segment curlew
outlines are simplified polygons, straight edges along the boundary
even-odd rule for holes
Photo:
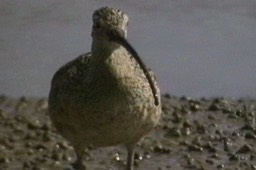
[[[51,84],[51,88],[49,96],[49,112],[51,120],[53,124],[61,135],[71,142],[76,153],[77,158],[72,167],[79,170],[85,169],[82,159],[84,149],[88,146],[104,147],[122,144],[127,148],[127,161],[126,170],[133,170],[134,149],[137,142],[157,124],[161,114],[161,107],[160,92],[155,79],[153,73],[148,71],[137,53],[127,40],[127,34],[128,16],[117,8],[104,7],[97,10],[93,13],[92,42],[91,52],[84,54],[62,66],[54,75]]]

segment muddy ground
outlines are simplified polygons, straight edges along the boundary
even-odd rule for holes
[[[245,99],[235,100],[223,98],[197,99],[186,97],[179,98],[166,95],[162,97],[163,105],[163,114],[162,119],[158,126],[148,135],[141,140],[136,149],[135,160],[135,170],[244,170],[256,170],[256,128],[255,124],[256,104],[256,100],[252,99]],[[52,127],[47,115],[47,103],[46,99],[37,99],[22,97],[19,99],[10,98],[3,95],[0,98],[0,170],[53,170],[71,170],[70,164],[74,161],[75,155],[72,146],[55,131]],[[88,148],[84,160],[88,170],[118,170],[124,168],[126,155],[125,149],[121,146],[104,148]]]

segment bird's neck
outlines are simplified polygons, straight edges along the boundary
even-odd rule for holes
[[[93,39],[91,51],[94,56],[97,57],[94,59],[105,60],[106,58],[106,57],[110,56],[113,52],[119,48],[120,48],[120,45],[116,44],[116,43],[104,40]]]
[[[119,78],[129,76],[133,72],[129,69],[131,64],[133,64],[129,55],[129,53],[125,48],[118,44],[113,42],[100,41],[94,40],[92,46],[92,53],[93,67],[96,73],[97,72],[100,76],[104,76],[108,77],[109,76],[115,78]]]

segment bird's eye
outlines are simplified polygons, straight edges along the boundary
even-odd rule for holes
[[[100,28],[100,24],[99,23],[95,23],[94,26],[95,29],[99,29]]]

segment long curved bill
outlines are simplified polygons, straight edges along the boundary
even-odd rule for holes
[[[136,58],[135,59],[138,63],[146,77],[148,81],[154,97],[156,107],[158,104],[159,106],[159,98],[157,93],[157,89],[154,82],[145,65],[141,59],[138,54],[135,50],[130,44],[127,40],[126,40],[124,31],[120,30],[112,30],[107,33],[110,41],[116,42],[117,43],[121,45],[125,48],[131,53],[132,57]]]

